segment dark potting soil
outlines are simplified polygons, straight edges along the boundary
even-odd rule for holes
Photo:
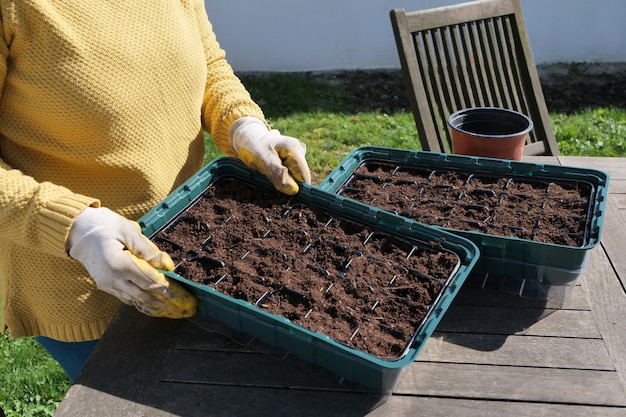
[[[179,215],[152,238],[158,246],[169,253],[177,265],[175,272],[197,283],[210,286],[224,294],[247,301],[266,311],[288,318],[292,322],[352,347],[384,359],[395,359],[401,356],[409,346],[413,336],[459,262],[457,255],[440,248],[434,243],[420,242],[370,229],[356,220],[345,219],[326,210],[274,191],[264,189],[234,178],[224,177],[213,184],[184,212]]]
[[[437,170],[415,167],[402,167],[395,164],[366,162],[356,169],[338,194],[431,225],[435,225],[451,229],[475,231],[492,235],[512,237],[540,242],[577,247],[585,244],[592,186],[584,182],[501,176],[490,174],[477,174],[455,170]]]

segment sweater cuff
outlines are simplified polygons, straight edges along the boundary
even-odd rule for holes
[[[229,131],[232,125],[238,120],[244,117],[249,116],[254,117],[262,121],[267,126],[268,130],[272,128],[266,120],[261,110],[254,106],[252,106],[247,108],[239,109],[230,113],[226,119],[222,121],[214,132],[210,132],[214,142],[218,148],[228,156],[236,156],[236,155],[231,148],[229,138]]]
[[[67,257],[66,246],[66,241],[69,231],[74,220],[86,207],[100,207],[100,201],[91,197],[75,194],[62,196],[58,198],[47,202],[39,212],[40,221],[39,240],[43,251],[61,257]]]

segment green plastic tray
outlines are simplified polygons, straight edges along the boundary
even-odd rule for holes
[[[539,242],[511,237],[499,236],[473,231],[441,228],[462,236],[474,242],[480,248],[480,259],[473,271],[473,275],[483,275],[488,274],[550,285],[568,285],[575,281],[586,266],[589,250],[597,245],[600,241],[609,180],[608,175],[600,171],[566,166],[550,165],[448,154],[415,151],[382,147],[367,146],[354,149],[324,180],[318,187],[329,192],[341,194],[342,188],[351,178],[355,170],[362,165],[374,162],[390,163],[398,166],[415,167],[433,170],[455,170],[472,173],[482,173],[537,180],[559,180],[585,182],[592,186],[592,192],[588,214],[585,243],[581,246],[575,247]]]
[[[198,315],[225,325],[224,334],[231,335],[240,333],[260,340],[261,345],[289,353],[307,363],[332,371],[343,379],[353,382],[364,390],[386,394],[390,393],[402,369],[413,361],[439,322],[478,259],[478,249],[473,243],[466,239],[442,230],[431,228],[410,220],[307,185],[302,185],[301,190],[295,198],[298,202],[317,207],[342,218],[410,241],[433,242],[456,255],[458,263],[453,274],[448,278],[436,300],[417,329],[409,346],[399,358],[392,360],[385,360],[338,342],[320,333],[314,332],[295,324],[283,317],[269,313],[251,303],[227,296],[208,286],[195,283],[177,274],[168,272],[169,276],[179,281],[199,299]],[[151,238],[192,205],[218,178],[231,177],[278,193],[264,177],[248,169],[235,158],[218,158],[206,166],[139,220],[144,233]],[[254,345],[249,339],[245,342]]]

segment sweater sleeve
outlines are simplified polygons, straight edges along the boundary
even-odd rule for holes
[[[225,53],[220,47],[207,16],[203,0],[196,3],[198,23],[207,61],[207,81],[204,96],[202,113],[203,119],[203,126],[212,136],[215,143],[220,150],[230,156],[234,155],[229,145],[228,138],[228,130],[234,121],[245,116],[253,116],[259,118],[267,124],[263,113],[259,106],[254,102],[245,87],[234,73],[233,69],[225,59]]]
[[[0,235],[17,245],[30,247],[42,252],[60,256],[66,256],[65,241],[74,218],[88,205],[96,206],[100,204],[98,200],[73,193],[66,188],[45,182],[39,183],[32,177],[27,175],[5,163],[0,149]],[[7,73],[7,63],[8,51],[7,40],[3,37],[0,41],[0,91],[3,91]]]
[[[64,187],[47,182],[39,182],[17,170],[0,161],[0,232],[4,238],[13,242],[17,245],[26,246],[42,252],[62,257],[67,256],[65,245],[66,238],[74,218],[87,206],[99,207],[100,202],[96,199],[74,193]]]

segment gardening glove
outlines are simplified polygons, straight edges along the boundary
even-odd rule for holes
[[[284,136],[277,130],[269,130],[263,121],[257,118],[247,116],[237,120],[229,129],[229,143],[232,150],[239,159],[250,168],[258,171],[267,177],[277,190],[289,195],[297,194],[299,188],[296,181],[311,184],[310,171],[305,158],[306,146],[297,139],[292,137]]]
[[[147,315],[157,317],[183,318],[195,314],[195,307],[190,311],[179,309],[172,301],[171,283],[156,268],[170,271],[174,269],[173,261],[168,254],[159,250],[154,243],[142,234],[139,224],[123,217],[106,208],[98,208],[88,207],[76,217],[71,227],[67,241],[67,247],[69,255],[83,264],[99,289],[113,295],[126,304],[135,306],[138,310]]]

